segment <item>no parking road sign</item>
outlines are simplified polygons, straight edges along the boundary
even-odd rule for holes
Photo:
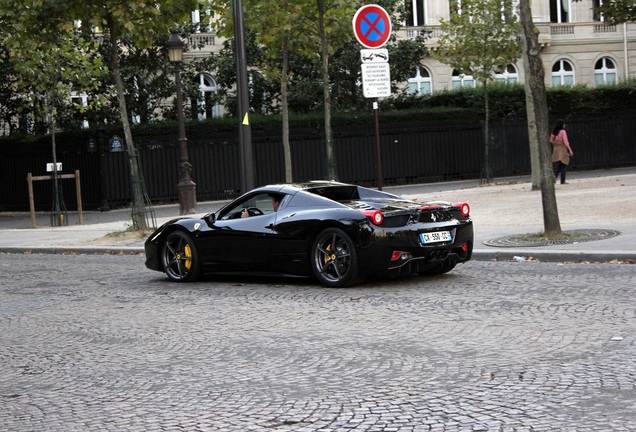
[[[359,43],[365,47],[371,49],[382,47],[388,40],[391,34],[391,22],[390,17],[386,10],[380,6],[372,4],[363,6],[358,9],[353,18],[353,25],[354,33]]]

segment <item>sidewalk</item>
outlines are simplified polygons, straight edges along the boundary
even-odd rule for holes
[[[465,201],[470,204],[475,230],[474,260],[513,260],[516,256],[528,261],[573,262],[634,262],[636,256],[636,167],[619,169],[569,173],[567,185],[555,184],[560,223],[563,231],[581,230],[599,232],[601,238],[606,234],[620,233],[610,238],[573,243],[532,246],[505,240],[525,234],[535,234],[543,231],[541,191],[532,191],[529,177],[499,178],[492,185],[480,186],[478,180],[390,187],[384,187],[385,191],[408,197],[456,202]],[[68,212],[69,226],[51,227],[49,213],[37,213],[37,228],[32,229],[29,213],[0,213],[0,253],[83,253],[142,254],[144,239],[126,230],[131,226],[130,209],[102,212],[84,212],[84,225],[78,225],[77,212]],[[158,225],[178,216],[178,204],[154,207]],[[200,214],[217,210],[227,201],[197,203]],[[483,242],[505,245],[491,247]]]

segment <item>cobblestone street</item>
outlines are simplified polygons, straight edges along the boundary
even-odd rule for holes
[[[215,277],[195,284],[173,284],[160,274],[145,269],[142,256],[80,255],[4,255],[0,257],[0,384],[0,431],[300,431],[631,431],[636,429],[636,274],[634,266],[609,264],[571,264],[496,262],[468,262],[443,277],[371,280],[351,289],[325,289],[309,279]]]

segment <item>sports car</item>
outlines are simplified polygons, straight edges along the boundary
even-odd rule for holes
[[[312,181],[299,184],[282,184],[260,187],[244,194],[215,212],[198,217],[182,217],[163,224],[145,242],[146,266],[150,269],[164,272],[170,280],[178,282],[193,281],[208,273],[271,274],[314,277],[325,287],[345,287],[360,283],[368,276],[434,275],[449,272],[458,264],[471,260],[474,236],[468,203],[419,202],[374,189],[331,181]]]

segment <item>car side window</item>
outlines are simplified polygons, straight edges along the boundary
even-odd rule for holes
[[[238,203],[234,206],[226,211],[220,218],[220,220],[226,220],[237,219],[245,217],[256,217],[269,214],[273,214],[275,211],[272,197],[266,193],[253,195]]]

